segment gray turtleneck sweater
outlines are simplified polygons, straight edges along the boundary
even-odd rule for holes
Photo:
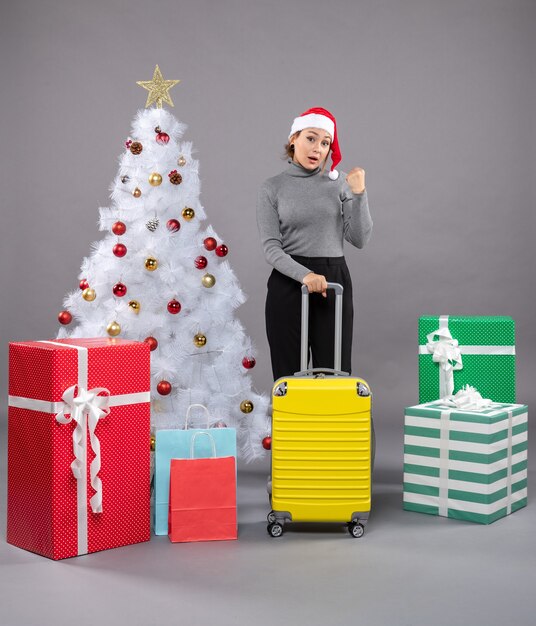
[[[309,171],[293,161],[288,168],[278,175],[266,180],[260,189],[257,207],[257,222],[267,262],[280,272],[300,282],[311,270],[292,259],[290,255],[313,257],[343,257],[343,239],[361,249],[370,239],[372,225],[366,191],[354,195],[345,179],[347,175],[342,172],[336,181],[331,180],[319,167]]]

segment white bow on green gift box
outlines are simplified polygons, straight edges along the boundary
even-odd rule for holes
[[[428,352],[432,354],[433,361],[439,363],[440,387],[440,398],[452,395],[454,390],[454,380],[453,371],[463,369],[461,353],[457,340],[453,339],[449,329],[446,327],[437,329],[437,330],[427,335],[427,341],[426,348]]]

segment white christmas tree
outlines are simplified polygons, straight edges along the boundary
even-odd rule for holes
[[[228,249],[210,225],[203,227],[206,215],[200,200],[199,162],[192,157],[192,142],[181,141],[186,126],[161,107],[163,101],[173,105],[168,89],[179,81],[164,81],[157,65],[152,81],[138,83],[149,91],[147,106],[157,105],[138,112],[121,156],[118,173],[111,187],[112,207],[100,209],[100,230],[107,232],[103,240],[93,243],[91,254],[83,260],[79,277],[80,289],[67,295],[64,301],[65,310],[59,314],[60,327],[58,337],[81,337],[114,336],[148,342],[151,348],[152,430],[184,427],[187,408],[193,404],[204,404],[210,415],[210,425],[234,427],[237,431],[240,454],[247,461],[263,454],[262,440],[270,431],[267,417],[268,399],[252,390],[250,370],[255,364],[255,349],[234,312],[246,299],[227,259]]]

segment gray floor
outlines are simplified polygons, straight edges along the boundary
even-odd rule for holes
[[[153,537],[151,542],[57,562],[48,560],[0,542],[0,626],[164,625],[169,624],[199,625],[342,624],[353,622],[370,625],[504,625],[527,626],[536,622],[536,543],[532,532],[536,519],[536,505],[529,501],[528,507],[488,527],[401,511],[400,454],[390,454],[397,442],[386,437],[386,445],[379,448],[374,476],[373,511],[364,538],[353,540],[341,525],[290,525],[282,538],[273,539],[267,535],[265,517],[268,511],[265,488],[266,467],[242,469],[239,474],[239,541],[171,545],[166,537]],[[5,537],[5,437],[2,429],[1,467],[1,531]],[[535,480],[533,463],[528,480]]]

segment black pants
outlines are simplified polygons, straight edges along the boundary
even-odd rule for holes
[[[300,370],[301,312],[301,284],[274,269],[268,280],[268,290],[265,311],[267,336],[270,348],[274,380],[284,376],[289,376]],[[335,293],[329,289],[327,299],[317,292],[309,295],[309,345],[313,367],[334,368],[334,363]],[[343,371],[351,373],[351,358],[353,327],[353,303],[351,278],[344,257],[307,257],[291,256],[298,262],[317,274],[324,275],[328,282],[338,282],[344,287],[343,300],[342,346],[341,366]]]

